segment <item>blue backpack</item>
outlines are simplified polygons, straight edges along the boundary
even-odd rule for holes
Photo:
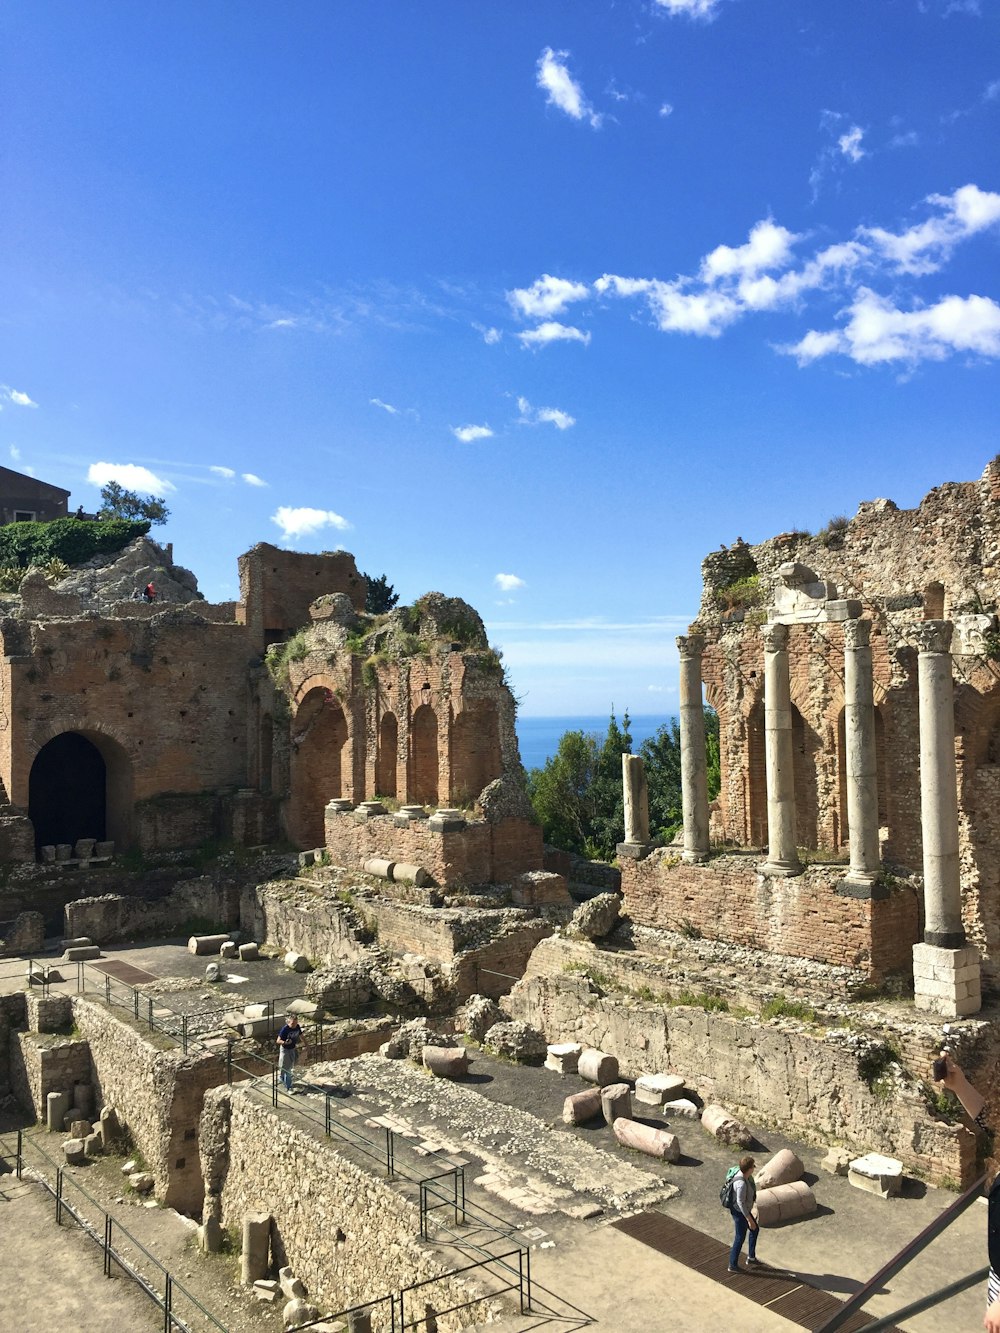
[[[726,1179],[720,1191],[720,1201],[724,1209],[731,1211],[735,1205],[735,1184],[736,1178],[739,1173],[739,1168],[734,1167],[729,1169],[727,1173]]]

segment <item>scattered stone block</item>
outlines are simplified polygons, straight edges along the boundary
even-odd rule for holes
[[[612,1123],[613,1131],[618,1142],[624,1146],[638,1151],[655,1158],[675,1163],[680,1159],[680,1145],[677,1136],[664,1129],[655,1128],[627,1118],[617,1118]]]
[[[682,1092],[685,1086],[683,1076],[659,1073],[638,1077],[635,1086],[635,1098],[637,1102],[661,1107]]]
[[[64,1128],[65,1118],[70,1108],[71,1097],[67,1091],[49,1092],[46,1099],[46,1124],[49,1132],[61,1132]]]
[[[284,966],[289,970],[299,973],[307,973],[313,970],[308,958],[304,955],[291,951],[284,955]]]
[[[484,1049],[493,1054],[507,1058],[519,1063],[543,1056],[546,1051],[546,1042],[543,1034],[521,1020],[496,1022],[487,1032],[483,1042]]]
[[[213,955],[218,953],[224,943],[229,942],[229,934],[213,934],[200,936],[191,936],[188,941],[187,948],[190,953],[196,955]]]
[[[109,1105],[101,1110],[99,1119],[101,1137],[105,1150],[121,1137],[121,1126],[115,1108]]]
[[[502,1020],[502,1013],[498,1004],[494,999],[478,994],[469,998],[459,1012],[457,1018],[459,1029],[474,1041],[482,1043],[487,1033],[494,1025]]]
[[[121,1165],[121,1173],[126,1176],[128,1176],[135,1172],[137,1168],[137,1162],[131,1158]]]
[[[238,947],[233,941],[229,940],[220,946],[219,954],[220,958],[228,960],[237,958],[238,954]]]
[[[702,1126],[719,1141],[731,1146],[749,1147],[753,1140],[753,1136],[749,1129],[718,1104],[710,1104],[703,1108],[701,1116]]]
[[[130,1188],[137,1193],[146,1194],[152,1191],[154,1184],[153,1176],[147,1172],[133,1172],[128,1178],[128,1184]]]
[[[617,1058],[594,1048],[584,1048],[578,1060],[578,1072],[581,1077],[600,1086],[605,1086],[618,1080],[619,1067]]]
[[[304,1300],[307,1295],[305,1284],[295,1276],[291,1266],[285,1266],[279,1269],[278,1280],[282,1292],[288,1300],[297,1299]]]
[[[758,1191],[756,1199],[756,1208],[759,1224],[765,1227],[809,1215],[815,1212],[817,1206],[815,1196],[810,1186],[801,1180]]]
[[[205,971],[205,981],[211,983],[219,983],[222,979],[222,971],[219,964],[214,962],[207,965]]]
[[[93,946],[94,942],[91,938],[87,937],[73,937],[62,939],[62,947],[63,951],[70,948],[89,947]]]
[[[362,872],[383,879],[390,880],[394,863],[390,860],[383,858],[370,858],[362,862]]]
[[[104,1149],[100,1134],[101,1133],[92,1131],[83,1138],[85,1156],[91,1157],[103,1155]]]
[[[82,1110],[88,1121],[92,1119],[95,1099],[94,1088],[91,1083],[82,1082],[75,1084],[73,1103]]]
[[[55,862],[56,856],[56,850],[55,845],[43,845],[41,848],[41,858],[43,863],[50,864]]]
[[[822,1168],[829,1173],[840,1176],[847,1176],[851,1159],[849,1150],[841,1148],[831,1147],[821,1162]]]
[[[82,1138],[72,1137],[63,1142],[62,1147],[67,1164],[74,1165],[82,1164],[85,1160],[85,1146]]]
[[[691,1101],[683,1098],[663,1103],[662,1112],[668,1119],[682,1119],[695,1121],[701,1119],[701,1110]]]
[[[422,1051],[422,1064],[431,1072],[439,1077],[460,1078],[467,1074],[470,1061],[466,1047],[443,1047],[431,1045],[424,1045]]]
[[[84,861],[89,861],[93,854],[96,843],[96,839],[90,838],[82,838],[77,840],[74,846],[74,856],[78,859]]]
[[[319,1315],[318,1309],[298,1297],[288,1301],[283,1310],[282,1316],[286,1330],[294,1329],[318,1319]]]
[[[259,945],[255,942],[248,942],[238,946],[238,956],[241,961],[258,961],[260,956],[259,953]]]
[[[82,1140],[92,1133],[91,1123],[87,1120],[82,1118],[77,1118],[72,1121],[69,1128],[71,1138],[78,1138]],[[79,1115],[78,1111],[74,1113]]]
[[[55,847],[55,858],[56,862],[66,862],[71,859],[72,851],[72,844],[57,844]]]
[[[564,1101],[562,1116],[564,1123],[575,1125],[583,1124],[602,1112],[601,1090],[599,1087],[568,1096]]]
[[[244,1216],[243,1227],[241,1268],[241,1282],[245,1285],[249,1285],[266,1276],[270,1243],[271,1215],[263,1213],[249,1213]]]
[[[298,852],[298,863],[301,867],[306,868],[315,865],[315,850],[306,850]]]
[[[268,1279],[254,1281],[252,1289],[253,1294],[258,1300],[269,1303],[275,1303],[281,1294],[281,1290],[277,1281]]]
[[[115,844],[113,840],[98,840],[95,844],[92,856],[96,859],[105,859],[114,856]]]
[[[244,1038],[255,1040],[263,1040],[269,1037],[273,1037],[280,1029],[283,1024],[283,1020],[280,1016],[266,1017],[265,1018],[249,1020],[244,1019],[239,1026],[239,1030]]]
[[[561,1074],[578,1072],[578,1062],[583,1050],[582,1044],[576,1043],[560,1043],[547,1046],[545,1067]]]
[[[319,1017],[320,1007],[315,1001],[302,997],[290,1001],[286,1007],[286,1013],[293,1013],[299,1016],[300,1020],[314,1021]]]
[[[756,1172],[754,1177],[758,1192],[797,1181],[802,1177],[804,1170],[803,1163],[791,1149],[782,1149],[771,1158],[761,1169]]]
[[[631,1095],[631,1089],[627,1083],[615,1083],[604,1086],[601,1090],[601,1101],[602,1111],[607,1125],[613,1125],[616,1119],[630,1120],[632,1112]]]
[[[568,927],[568,933],[575,937],[594,941],[605,938],[616,926],[620,915],[621,899],[616,893],[604,893],[597,895],[581,905],[575,912]]]
[[[266,1003],[252,1003],[245,1005],[243,1012],[243,1017],[250,1020],[254,1020],[267,1017],[269,1012],[269,1005]]]
[[[426,826],[429,831],[438,832],[455,832],[464,830],[467,825],[466,819],[460,810],[452,808],[439,808],[428,818]]]
[[[424,867],[413,863],[397,862],[392,865],[390,873],[391,880],[396,883],[410,883],[417,887],[427,887],[433,885],[433,879]]]
[[[901,1161],[875,1153],[871,1153],[850,1161],[847,1174],[849,1183],[861,1190],[886,1198],[899,1195],[902,1187],[903,1170]]]
[[[64,957],[64,962],[75,962],[92,960],[101,956],[101,951],[99,947],[95,945],[72,947],[65,950]]]

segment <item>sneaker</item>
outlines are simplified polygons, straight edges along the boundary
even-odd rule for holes
[[[761,1267],[762,1265],[760,1260],[756,1258],[748,1258],[746,1262],[747,1267]]]
[[[738,1267],[728,1266],[727,1271],[731,1274],[739,1273],[741,1271]]]

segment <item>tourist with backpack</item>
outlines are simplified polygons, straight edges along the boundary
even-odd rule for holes
[[[752,1213],[756,1198],[756,1186],[752,1178],[756,1166],[755,1159],[747,1154],[741,1158],[737,1167],[730,1168],[720,1194],[721,1202],[730,1212],[734,1220],[734,1240],[730,1251],[728,1271],[733,1274],[739,1272],[739,1257],[744,1240],[749,1233],[747,1267],[760,1266],[755,1254],[758,1232],[758,1224]]]

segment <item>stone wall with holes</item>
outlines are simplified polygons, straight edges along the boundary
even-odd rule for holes
[[[164,1039],[155,1034],[143,1035],[139,1025],[97,1003],[76,995],[73,1000],[74,1020],[88,1051],[88,1077],[95,1083],[98,1105],[113,1104],[154,1178],[155,1195],[162,1204],[193,1214],[201,1210],[202,1182],[198,1156],[198,1126],[206,1090],[226,1081],[226,1061],[206,1052],[184,1054],[173,1046],[161,1050]]]
[[[757,874],[755,857],[723,854],[705,865],[686,865],[669,849],[656,851],[642,861],[623,861],[622,880],[625,911],[636,925],[678,931],[695,931],[705,937],[858,969],[874,982],[912,967],[912,945],[919,937],[919,901],[915,885],[895,880],[885,899],[861,899],[836,892],[846,867],[813,866],[801,875],[787,878],[767,877]]]
[[[444,1267],[439,1254],[420,1244],[418,1205],[377,1174],[378,1168],[363,1169],[339,1154],[335,1140],[328,1142],[301,1128],[282,1101],[277,1110],[242,1087],[219,1088],[206,1096],[200,1136],[206,1212],[213,1211],[224,1226],[239,1236],[246,1213],[263,1212],[272,1215],[272,1256],[275,1266],[289,1264],[308,1289],[310,1300],[327,1310],[345,1309],[441,1274]],[[407,1310],[408,1317],[423,1316],[425,1300],[440,1309],[474,1298],[478,1290],[463,1278],[450,1278],[425,1289]],[[487,1305],[483,1303],[438,1320],[442,1330],[469,1327],[489,1317]]]
[[[976,1172],[976,1142],[969,1130],[934,1117],[921,1094],[917,1082],[925,1076],[932,1050],[930,1024],[910,1034],[886,1030],[915,1075],[905,1084],[888,1081],[870,1088],[859,1075],[857,1034],[780,1018],[766,1024],[689,1005],[664,1005],[618,990],[615,955],[555,939],[543,943],[533,956],[528,974],[504,1002],[508,1012],[542,1030],[550,1042],[576,1041],[615,1054],[626,1077],[665,1071],[680,1073],[704,1102],[719,1102],[755,1125],[776,1124],[785,1132],[817,1144],[842,1143],[860,1155],[873,1150],[893,1156],[931,1180],[970,1183]],[[601,977],[600,987],[586,976],[562,970],[574,966],[595,968]],[[639,988],[641,974],[632,971],[625,984]],[[696,1125],[687,1132],[697,1138],[702,1131]],[[656,982],[655,974],[646,974],[645,983]]]
[[[326,963],[358,957],[364,948],[357,939],[352,913],[344,902],[325,894],[306,880],[292,880],[246,886],[240,896],[239,927],[249,938],[282,950],[299,952],[311,959]]]
[[[134,895],[111,894],[81,899],[67,903],[64,910],[64,933],[67,938],[87,937],[100,944],[146,936],[171,933],[194,919],[208,920],[221,931],[229,931],[239,924],[240,886],[231,879],[209,876],[198,876],[181,882],[165,893]]]
[[[45,1122],[48,1093],[61,1091],[71,1092],[78,1083],[91,1083],[91,1067],[89,1047],[85,1039],[50,1033],[12,1031],[9,1040],[10,1081],[13,1093],[24,1110],[40,1121]]]

